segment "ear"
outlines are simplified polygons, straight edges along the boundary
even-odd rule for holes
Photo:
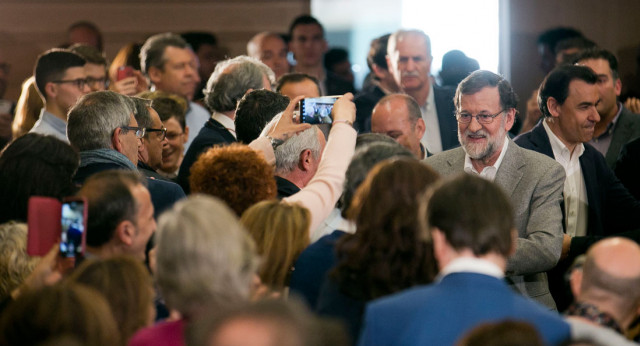
[[[426,130],[426,126],[424,120],[421,118],[419,118],[416,123],[415,125],[415,129],[414,131],[418,139],[421,139],[423,136]]]
[[[561,109],[561,106],[554,97],[549,97],[547,100],[547,107],[552,117],[557,118],[560,116],[561,112],[560,107]]]
[[[120,140],[120,136],[122,132],[122,128],[117,128],[114,132],[111,139],[112,148],[121,153],[122,152],[123,146]]]
[[[185,125],[184,134],[183,138],[184,138],[183,144],[184,142],[185,144],[188,140],[189,134],[189,130],[190,130],[188,126]]]
[[[115,232],[115,236],[119,243],[129,246],[132,244],[134,239],[136,235],[136,228],[130,220],[124,220],[119,223],[116,228]]]
[[[299,158],[299,168],[303,171],[308,171],[310,170],[313,157],[312,153],[310,149],[305,149],[300,153]]]
[[[572,271],[570,275],[570,287],[573,294],[576,300],[580,297],[582,281],[583,277],[583,272],[582,268],[577,268]]]
[[[515,115],[516,111],[515,108],[510,108],[506,113],[505,129],[507,132],[513,127],[515,120]]]
[[[620,96],[621,92],[622,86],[620,78],[619,78],[615,80],[614,84],[614,88],[616,95],[616,96]]]
[[[160,81],[162,77],[163,71],[156,67],[152,66],[148,69],[149,80],[150,79],[153,84],[155,84]]]
[[[44,95],[45,97],[45,99],[54,98],[57,96],[58,87],[57,86],[55,83],[50,82],[45,85],[45,91],[46,95]]]

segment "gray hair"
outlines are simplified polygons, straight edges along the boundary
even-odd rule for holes
[[[205,95],[205,104],[212,110],[220,112],[232,111],[236,109],[238,101],[242,98],[249,89],[263,89],[263,78],[265,75],[271,84],[275,84],[275,75],[269,67],[257,59],[242,55],[232,59],[228,59],[218,64],[209,79],[205,90],[203,91]]]
[[[139,56],[141,69],[144,74],[148,74],[149,67],[155,67],[162,70],[166,61],[164,54],[167,47],[189,48],[190,47],[184,39],[178,35],[171,33],[162,33],[151,36],[147,39],[141,48]]]
[[[224,306],[248,300],[250,291],[250,285],[257,268],[257,259],[253,240],[241,225],[233,212],[220,199],[203,195],[193,195],[188,198],[175,204],[173,208],[161,215],[158,225],[157,236],[157,282],[168,306],[187,316],[193,315],[208,305]]]
[[[315,159],[320,159],[321,144],[318,138],[319,129],[316,125],[288,139],[274,151],[276,161],[275,174],[284,174],[292,172],[299,162],[301,152],[308,149],[312,154]]]
[[[33,270],[40,258],[34,257],[29,257],[26,251],[27,247],[27,226],[23,223],[16,223],[12,221],[0,225],[0,299],[4,300],[16,288],[22,284],[27,277]]]
[[[120,127],[128,126],[130,121],[130,115],[134,113],[135,107],[133,102],[129,97],[110,91],[100,91],[87,94],[81,97],[75,105],[69,110],[67,125],[67,136],[71,144],[80,151],[111,148],[111,138],[115,130]]]
[[[396,49],[398,39],[404,36],[410,35],[414,35],[422,37],[424,41],[427,48],[427,56],[431,56],[431,44],[429,36],[425,34],[422,30],[414,29],[400,29],[392,34],[389,38],[387,45],[387,55],[391,56]]]
[[[135,97],[131,97],[135,107],[134,112],[134,116],[138,124],[138,127],[145,128],[152,128],[153,125],[150,113],[147,107],[151,107],[152,102],[151,100]]]

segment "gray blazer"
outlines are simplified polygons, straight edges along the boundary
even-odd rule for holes
[[[515,224],[519,235],[515,254],[509,258],[506,269],[507,281],[518,291],[524,295],[532,298],[552,309],[556,308],[555,303],[549,291],[546,272],[555,266],[560,258],[563,236],[561,201],[565,177],[565,172],[562,166],[554,160],[544,155],[520,147],[509,139],[508,148],[494,180],[512,200],[515,214]],[[465,151],[461,148],[455,148],[427,158],[425,162],[445,177],[464,171]]]

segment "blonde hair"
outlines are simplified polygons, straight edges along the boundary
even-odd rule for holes
[[[295,261],[300,254],[309,243],[308,227],[310,227],[311,215],[308,209],[296,204],[288,204],[275,200],[260,202],[246,210],[239,221],[247,228],[257,245],[257,252],[263,259],[258,273],[263,282],[275,289],[283,289],[288,283],[288,276]]]
[[[32,75],[22,83],[22,90],[19,99],[16,105],[15,116],[12,125],[12,134],[13,138],[17,138],[29,132],[39,118],[41,110],[44,105],[43,100],[36,87],[35,79]]]
[[[33,270],[40,258],[28,256],[26,251],[27,245],[27,226],[23,223],[16,223],[12,221],[0,225],[0,300],[8,297],[13,290],[23,283],[26,278]]]

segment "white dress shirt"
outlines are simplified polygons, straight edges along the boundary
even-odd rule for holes
[[[439,123],[435,101],[433,86],[430,84],[429,94],[425,105],[421,107],[422,117],[426,125],[426,129],[421,141],[423,145],[429,152],[433,154],[441,152],[443,151]]]
[[[501,152],[499,156],[494,165],[483,168],[482,172],[478,172],[473,166],[470,158],[468,154],[465,154],[465,158],[464,171],[468,173],[479,175],[480,177],[490,181],[494,181],[497,172],[502,162],[508,147],[509,141],[505,135],[504,141]]]

